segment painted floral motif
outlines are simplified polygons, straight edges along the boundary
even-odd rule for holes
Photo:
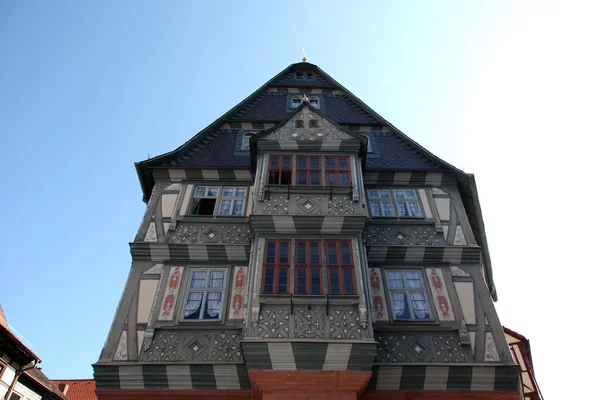
[[[431,269],[427,269],[427,273],[429,280],[430,287],[432,291],[433,296],[436,300],[434,304],[440,320],[448,321],[452,321],[455,319],[448,297],[447,289],[444,284],[441,270],[438,268],[433,268]]]
[[[183,271],[183,267],[172,267],[170,273],[166,291],[165,292],[159,317],[158,319],[162,321],[167,321],[173,319],[174,309],[176,302],[179,289],[181,282],[181,276]]]
[[[232,292],[231,302],[231,306],[229,314],[229,319],[243,319],[243,297],[245,293],[246,267],[236,267],[234,271],[234,288]]]
[[[369,279],[371,287],[373,307],[373,318],[378,321],[382,320],[386,320],[390,318],[388,318],[382,291],[381,290],[381,283],[380,270],[377,268],[371,268],[370,271]]]

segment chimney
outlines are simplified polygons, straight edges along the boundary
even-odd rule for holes
[[[59,390],[65,395],[67,395],[68,389],[69,389],[69,385],[66,383],[60,383],[58,386]]]

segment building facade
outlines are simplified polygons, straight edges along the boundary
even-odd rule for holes
[[[147,209],[131,247],[132,265],[110,332],[94,371],[98,398],[237,398],[244,399],[307,398],[437,398],[520,399],[522,394],[519,368],[514,363],[493,303],[496,295],[475,179],[431,154],[385,120],[318,67],[304,61],[288,67],[231,110],[175,151],[135,164]]]

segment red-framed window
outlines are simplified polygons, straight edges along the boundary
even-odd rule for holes
[[[349,157],[331,156],[326,156],[325,159],[326,181],[327,185],[338,186],[350,186],[351,182],[350,162]]]
[[[326,241],[326,256],[328,279],[329,294],[334,295],[351,295],[356,294],[356,287],[354,269],[352,258],[351,240],[344,240],[342,241]]]
[[[269,294],[288,294],[290,285],[290,268],[291,246],[291,241],[287,240],[266,240],[263,270],[263,274],[262,293]]]
[[[296,240],[295,284],[295,293],[299,295],[318,295],[323,293],[322,280],[321,240]]]
[[[321,185],[321,158],[318,156],[297,156],[296,161],[296,183],[299,185]]]
[[[318,121],[313,119],[309,121],[309,127],[312,128],[317,128],[318,126]]]
[[[268,184],[279,185],[286,185],[291,184],[292,170],[292,156],[270,156],[269,162],[268,179]]]
[[[304,128],[304,121],[302,120],[296,120],[295,123],[295,127],[298,128]]]

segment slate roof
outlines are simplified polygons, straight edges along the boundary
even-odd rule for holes
[[[340,124],[360,124],[364,125],[379,124],[382,123],[346,96],[340,95],[324,95],[325,113]]]
[[[287,110],[287,96],[282,93],[263,93],[254,100],[245,106],[230,119],[234,120],[255,121],[264,121],[269,122],[282,120],[287,117],[289,113]]]
[[[441,169],[440,165],[429,159],[404,140],[391,131],[374,134],[377,147],[377,153],[372,155],[376,157],[367,157],[367,161],[366,166],[368,170],[430,170]]]
[[[238,136],[238,133],[230,133],[221,130],[217,130],[210,134],[202,145],[195,146],[181,156],[177,162],[165,163],[164,166],[175,165],[179,167],[192,168],[208,168],[212,167],[243,168],[250,168],[250,159],[249,154],[241,156],[235,154],[236,141]]]
[[[328,88],[332,88],[336,86],[325,77],[321,74],[314,72],[315,76],[315,80],[301,79],[296,79],[294,71],[289,71],[283,75],[280,79],[274,81],[273,84],[278,85],[296,87],[309,87]]]
[[[57,387],[61,384],[68,384],[69,386],[67,393],[69,400],[98,400],[95,392],[96,387],[94,379],[72,379],[68,380],[51,380]]]

